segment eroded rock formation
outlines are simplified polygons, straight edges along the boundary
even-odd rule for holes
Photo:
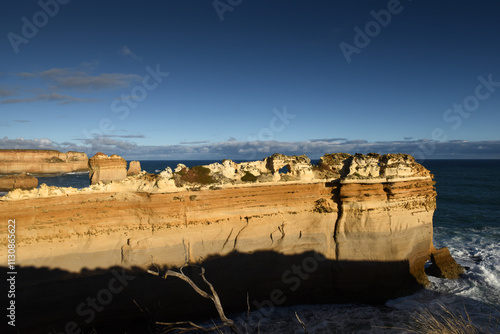
[[[53,174],[75,172],[88,171],[88,158],[86,154],[81,152],[75,152],[71,151],[64,153],[54,150],[31,150],[18,149],[14,150],[0,150],[0,174],[18,174],[22,173],[41,174]]]
[[[127,177],[127,164],[125,160],[121,157],[117,155],[112,155],[108,157],[105,153],[98,152],[91,158],[90,158],[88,163],[89,169],[89,174],[90,182],[92,185],[96,184],[101,181],[105,183],[111,181],[122,180]]]
[[[426,272],[430,275],[435,276],[440,278],[455,279],[460,277],[464,272],[464,268],[457,264],[456,262],[452,257],[447,247],[442,249],[434,250],[431,254],[431,259],[432,263]]]
[[[38,179],[30,175],[24,174],[20,174],[17,175],[0,176],[0,191],[9,191],[15,189],[30,189],[38,187]]]
[[[128,170],[127,172],[127,176],[136,175],[140,173],[141,171],[141,166],[139,161],[130,161]]]
[[[14,190],[0,200],[0,219],[16,219],[19,263],[29,268],[48,268],[66,278],[81,272],[84,268],[89,281],[98,289],[103,268],[123,267],[137,280],[123,295],[123,302],[114,306],[127,314],[134,306],[129,301],[134,299],[161,313],[169,320],[178,320],[181,315],[202,314],[211,306],[199,304],[180,282],[156,282],[144,270],[195,264],[207,268],[207,276],[218,290],[224,306],[231,310],[246,309],[247,292],[253,307],[259,307],[278,290],[284,298],[279,304],[330,302],[379,301],[407,294],[429,283],[424,271],[425,262],[441,253],[435,250],[432,241],[432,218],[436,203],[432,175],[409,155],[363,155],[333,154],[322,157],[318,166],[312,166],[308,157],[276,154],[261,161],[238,163],[228,160],[199,168],[187,178],[189,168],[181,165],[173,171],[169,168],[156,175],[143,172],[120,181],[102,182],[84,189],[42,187],[29,191]],[[99,173],[121,159],[100,155],[90,159]],[[64,286],[55,285],[67,293],[72,286],[79,292],[78,280],[58,278],[64,281]],[[196,176],[208,176],[212,184],[195,184]],[[435,261],[443,273],[449,270],[447,261]],[[5,250],[7,238],[1,234],[0,245]],[[43,290],[32,293],[44,301]],[[72,298],[78,301],[84,294],[75,292]],[[126,170],[126,164],[119,162],[120,173]],[[52,297],[52,305],[62,300]]]

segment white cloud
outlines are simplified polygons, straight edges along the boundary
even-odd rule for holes
[[[142,57],[139,56],[135,53],[127,46],[122,46],[122,47],[119,52],[121,55],[129,57],[137,61],[142,61]]]
[[[77,92],[86,91],[99,91],[112,90],[129,87],[134,83],[142,81],[142,77],[136,74],[126,73],[103,73],[94,75],[85,70],[66,68],[53,68],[44,71],[36,72],[25,72],[14,74],[26,81],[25,87],[17,88],[15,90],[11,87],[0,86],[0,104],[9,104],[28,103],[44,101],[51,102],[56,102],[60,105],[64,105],[72,103],[93,103],[101,100],[94,98],[86,98],[75,96],[66,92],[60,93],[62,91],[73,91]],[[36,90],[29,88],[31,83],[27,82],[36,79],[43,81]]]
[[[127,87],[134,82],[138,82],[142,79],[141,76],[135,74],[119,73],[103,73],[96,75],[92,75],[85,71],[66,68],[53,68],[48,70],[40,72],[24,72],[16,74],[20,77],[28,79],[31,78],[39,78],[47,82],[55,89],[88,90],[100,90],[122,88]]]
[[[191,145],[206,144],[210,142],[208,141],[184,141],[180,142],[180,144],[185,145]]]
[[[0,149],[54,149],[62,151],[74,150],[86,152],[90,156],[99,151],[109,154],[118,154],[127,159],[159,160],[178,159],[200,159],[221,160],[227,158],[235,160],[252,160],[261,159],[274,153],[281,153],[291,155],[298,155],[305,154],[312,158],[318,158],[326,153],[342,152],[351,153],[365,153],[373,152],[382,154],[389,153],[404,153],[411,154],[420,159],[447,158],[500,158],[500,141],[462,141],[436,142],[428,140],[376,142],[368,142],[364,140],[352,140],[339,143],[335,141],[331,142],[327,140],[319,141],[315,140],[296,142],[260,141],[230,141],[214,143],[165,145],[154,146],[140,145],[125,140],[113,139],[108,136],[89,139],[79,139],[80,144],[66,142],[62,143],[56,143],[46,138],[29,140],[21,138],[15,139],[4,138],[0,140]]]
[[[79,98],[68,95],[66,95],[55,93],[48,94],[39,94],[35,96],[27,98],[22,98],[1,100],[0,104],[7,104],[26,103],[30,103],[42,101],[56,102],[60,105],[64,105],[72,103],[91,103],[98,102],[100,99]]]
[[[13,90],[13,89],[5,87],[0,87],[0,98],[3,98],[13,96],[17,93]]]

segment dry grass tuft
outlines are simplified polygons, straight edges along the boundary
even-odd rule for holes
[[[489,328],[483,328],[475,324],[471,319],[466,309],[462,312],[454,312],[442,305],[439,305],[441,310],[433,311],[435,310],[422,309],[411,316],[411,323],[405,330],[411,333],[417,333],[456,334],[500,333],[496,330],[500,319],[495,319],[496,322],[495,329]]]

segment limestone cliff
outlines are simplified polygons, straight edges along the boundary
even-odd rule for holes
[[[21,149],[17,150],[0,150],[0,174],[18,174],[22,173],[41,174],[54,174],[74,172],[84,171],[88,171],[88,158],[86,154],[81,152],[75,152],[71,151],[64,153],[54,150],[28,150]]]
[[[99,152],[89,159],[89,174],[90,182],[92,185],[97,183],[101,181],[106,182],[125,179],[127,175],[127,164],[125,160],[121,157],[117,155],[112,155],[108,157],[106,154]]]
[[[141,172],[141,168],[140,163],[139,161],[130,161],[129,166],[127,173],[127,176],[136,175],[140,173]]]
[[[18,264],[26,268],[50,270],[46,284],[78,301],[86,296],[78,282],[83,269],[88,284],[96,289],[106,282],[102,268],[127,268],[137,280],[120,298],[126,298],[110,308],[117,314],[135,309],[132,299],[156,310],[172,321],[184,316],[205,314],[211,306],[193,301],[197,299],[179,282],[158,282],[144,270],[165,267],[179,267],[187,263],[202,265],[207,269],[207,275],[221,295],[223,304],[230,310],[246,309],[246,293],[250,295],[252,307],[258,307],[278,290],[284,295],[274,305],[313,302],[379,301],[407,294],[428,283],[423,264],[436,252],[432,243],[432,221],[436,196],[431,173],[407,155],[359,155],[337,154],[325,155],[317,166],[311,165],[307,157],[276,154],[261,161],[237,163],[228,160],[199,168],[180,166],[173,171],[169,167],[157,175],[144,172],[120,181],[100,182],[85,189],[42,187],[30,191],[14,190],[0,200],[0,220],[16,219],[17,228]],[[7,239],[3,230],[0,235],[1,250],[5,251]],[[45,292],[31,289],[33,296],[45,300]],[[50,305],[60,303],[62,298],[52,294]],[[211,181],[207,184],[196,183],[197,178]]]
[[[38,187],[38,179],[30,175],[24,174],[19,174],[17,175],[0,176],[0,191],[9,191],[13,189],[30,189]]]

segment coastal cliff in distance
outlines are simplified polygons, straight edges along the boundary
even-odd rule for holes
[[[189,289],[185,283],[171,278],[163,280],[146,272],[191,265],[204,266],[208,279],[215,287],[227,312],[246,310],[247,294],[252,308],[305,303],[378,302],[408,294],[429,283],[424,270],[425,263],[432,258],[439,258],[439,272],[458,275],[461,270],[446,251],[435,250],[432,241],[433,229],[432,218],[436,205],[436,194],[431,173],[407,154],[353,155],[339,153],[323,155],[318,165],[312,165],[307,157],[276,154],[260,161],[238,163],[228,160],[218,163],[190,168],[180,164],[173,172],[169,167],[158,174],[140,173],[120,181],[100,182],[85,189],[46,187],[28,191],[15,190],[0,199],[0,220],[16,219],[17,263],[30,277],[18,299],[29,298],[31,304],[22,312],[34,322],[51,319],[51,328],[63,328],[66,321],[72,320],[85,327],[85,317],[74,310],[88,296],[94,296],[122,269],[131,277],[123,290],[95,317],[100,323],[120,322],[143,316],[136,306],[147,307],[156,320],[168,321],[189,320],[197,316],[211,314],[212,307]],[[6,252],[6,231],[1,231],[0,248]],[[69,302],[70,308],[59,306]],[[191,275],[198,277],[192,268]]]
[[[89,159],[89,176],[91,185],[97,184],[100,180],[104,182],[124,179],[127,175],[127,162],[121,157],[117,155],[112,155],[109,157],[103,153],[99,152]]]
[[[19,174],[23,173],[40,174],[56,174],[74,172],[88,171],[88,156],[84,153],[71,151],[64,153],[54,150],[40,150],[18,149],[0,149],[0,175],[5,174]]]
[[[38,187],[38,181],[35,177],[22,173],[24,174],[14,175],[0,176],[0,191],[9,191],[13,189],[30,189]]]

